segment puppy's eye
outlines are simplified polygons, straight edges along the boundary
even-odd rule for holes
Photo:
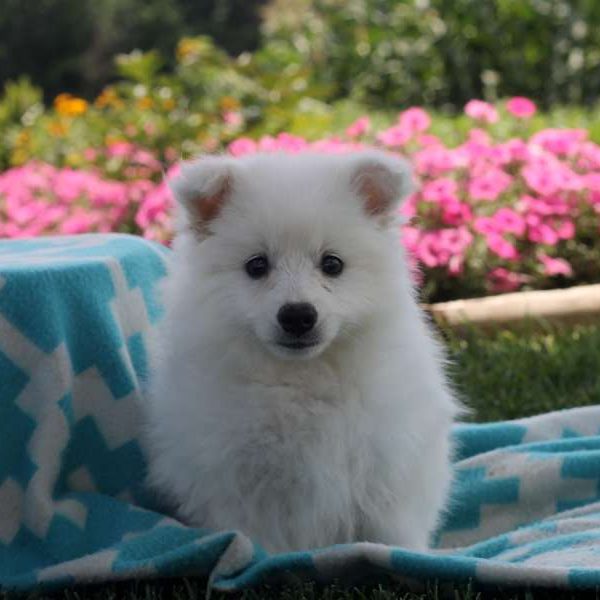
[[[325,254],[321,260],[321,269],[324,274],[331,277],[335,277],[340,275],[344,268],[344,264],[342,260],[337,256],[332,254]]]
[[[269,262],[267,257],[263,255],[256,255],[247,260],[244,267],[246,272],[250,278],[255,279],[259,279],[267,275],[270,267]]]

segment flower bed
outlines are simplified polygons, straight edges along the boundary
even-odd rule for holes
[[[600,146],[588,140],[585,129],[544,129],[524,139],[517,136],[520,125],[535,113],[535,105],[524,98],[512,98],[502,109],[474,99],[464,109],[475,124],[461,143],[451,147],[429,132],[431,118],[421,107],[404,110],[390,128],[372,132],[368,116],[355,121],[341,136],[312,141],[285,133],[253,139],[240,137],[227,146],[234,157],[256,152],[319,150],[325,152],[347,152],[374,145],[405,156],[412,162],[420,187],[402,208],[407,221],[402,227],[404,241],[417,267],[426,301],[434,301],[477,296],[523,289],[541,289],[600,281]],[[0,174],[0,236],[12,237],[90,231],[128,231],[167,243],[171,233],[170,211],[172,200],[162,175],[163,166],[150,151],[119,141],[102,150],[86,150],[86,170],[60,169],[33,161]],[[492,136],[493,126],[499,119],[510,120],[516,135],[497,140]],[[176,168],[166,164],[167,179]]]

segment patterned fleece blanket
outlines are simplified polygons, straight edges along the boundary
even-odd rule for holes
[[[362,543],[270,556],[239,531],[212,532],[189,528],[159,511],[142,486],[145,465],[138,441],[140,383],[146,371],[146,336],[162,315],[155,288],[166,271],[167,250],[138,238],[124,235],[84,235],[71,237],[0,242],[0,588],[28,589],[94,581],[186,575],[206,576],[212,589],[235,590],[265,582],[273,583],[298,578],[351,581],[388,575],[410,583],[426,580],[474,580],[490,584],[566,587],[600,586],[600,407],[579,408],[510,422],[455,427],[460,449],[451,510],[437,537],[436,548],[426,553],[409,552],[399,547]]]

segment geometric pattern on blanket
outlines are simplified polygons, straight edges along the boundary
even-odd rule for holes
[[[269,556],[240,531],[209,532],[191,528],[164,514],[142,485],[145,467],[139,440],[141,386],[147,370],[146,339],[162,314],[156,286],[165,275],[169,250],[134,236],[111,234],[0,241],[0,587],[22,589],[131,578],[184,575],[206,576],[214,589],[235,590],[265,582],[273,583],[304,578],[327,582],[335,578],[353,582],[386,574],[412,584],[428,579],[460,581],[474,579],[484,583],[568,587],[600,586],[600,407],[577,408],[504,423],[457,426],[454,431],[459,447],[451,505],[437,536],[436,548],[424,554],[366,542]]]

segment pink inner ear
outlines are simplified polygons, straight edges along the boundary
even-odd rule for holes
[[[225,190],[222,190],[214,195],[201,198],[196,201],[197,205],[197,208],[201,221],[210,221],[217,217],[221,210],[226,196]]]
[[[365,178],[361,183],[360,188],[361,195],[363,196],[365,203],[365,208],[368,213],[374,215],[378,215],[384,213],[387,208],[387,203],[382,189],[373,181],[369,178]]]
[[[221,211],[226,201],[230,191],[230,181],[225,177],[220,183],[219,188],[213,193],[196,198],[190,203],[199,218],[200,223],[207,223],[215,219]]]
[[[389,199],[384,188],[377,179],[381,174],[377,168],[370,168],[360,173],[357,178],[358,188],[359,193],[363,199],[366,212],[372,215],[379,215],[386,212],[389,206]]]

